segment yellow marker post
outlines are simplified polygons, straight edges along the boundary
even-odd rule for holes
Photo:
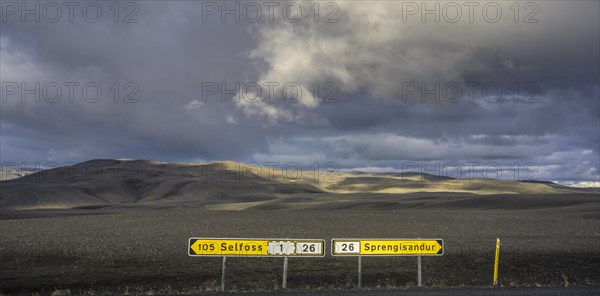
[[[498,276],[499,263],[500,249],[500,240],[501,239],[497,238],[496,246],[495,259],[494,268],[493,281],[493,285],[496,286],[497,286]]]

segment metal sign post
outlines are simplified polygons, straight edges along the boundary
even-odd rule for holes
[[[282,278],[282,288],[285,289],[287,288],[287,280],[288,262],[288,257],[284,257],[283,273]]]
[[[421,287],[422,285],[422,280],[421,263],[421,257],[423,256],[417,256],[417,263],[418,261],[417,272],[418,276],[417,277],[418,287]]]
[[[361,289],[362,287],[362,257],[360,256],[358,256],[358,288]]]
[[[226,271],[226,256],[223,256],[222,261],[222,266],[221,283],[221,291],[224,292],[225,290]]]

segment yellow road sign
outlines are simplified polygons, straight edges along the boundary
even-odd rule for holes
[[[333,256],[438,256],[443,255],[444,251],[443,239],[332,239],[331,243]]]
[[[325,244],[324,240],[308,239],[260,239],[244,238],[240,239],[230,238],[199,238],[193,237],[189,239],[188,252],[188,256],[222,256],[245,257],[291,257],[298,256],[307,257],[324,256]]]

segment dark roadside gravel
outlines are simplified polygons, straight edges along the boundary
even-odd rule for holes
[[[600,220],[583,218],[487,212],[455,212],[279,211],[210,211],[198,209],[171,209],[159,211],[30,219],[0,220],[0,289],[3,294],[50,293],[58,289],[68,289],[74,293],[204,293],[218,289],[220,277],[220,258],[192,258],[187,256],[187,241],[190,236],[233,237],[313,238],[329,240],[334,237],[398,237],[402,238],[417,237],[444,238],[445,256],[423,258],[424,285],[430,287],[453,287],[449,289],[433,290],[410,289],[416,283],[416,258],[407,257],[363,258],[363,286],[372,289],[402,289],[390,291],[352,292],[356,285],[356,258],[290,258],[288,285],[291,290],[342,290],[321,295],[356,293],[363,295],[469,295],[519,295],[520,291],[533,295],[597,295],[595,286],[600,283]],[[228,263],[227,287],[229,291],[275,291],[281,284],[282,258],[229,258]],[[471,290],[457,287],[490,287],[495,240],[500,237],[503,245],[500,265],[501,287],[548,287],[543,289],[497,289]]]

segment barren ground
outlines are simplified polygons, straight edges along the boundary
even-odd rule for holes
[[[275,210],[213,211],[198,207],[95,214],[93,209],[75,216],[45,212],[42,218],[25,219],[6,215],[0,221],[0,262],[1,290],[3,294],[45,292],[67,288],[72,291],[100,293],[155,292],[199,292],[219,289],[221,258],[187,257],[187,239],[192,236],[223,237],[277,237],[326,239],[328,247],[331,237],[439,237],[445,240],[445,256],[423,258],[424,286],[458,287],[463,286],[485,287],[491,284],[494,248],[497,236],[502,240],[500,279],[503,286],[533,287],[600,286],[600,219],[533,213],[522,211],[378,211],[347,211]],[[331,257],[328,250],[325,258],[291,258],[289,264],[288,287],[295,290],[332,289],[353,289],[356,284],[356,258]],[[281,284],[282,258],[228,258],[227,289],[234,291],[268,291],[277,289]],[[363,288],[404,288],[414,286],[416,281],[416,258],[412,257],[363,258]]]

